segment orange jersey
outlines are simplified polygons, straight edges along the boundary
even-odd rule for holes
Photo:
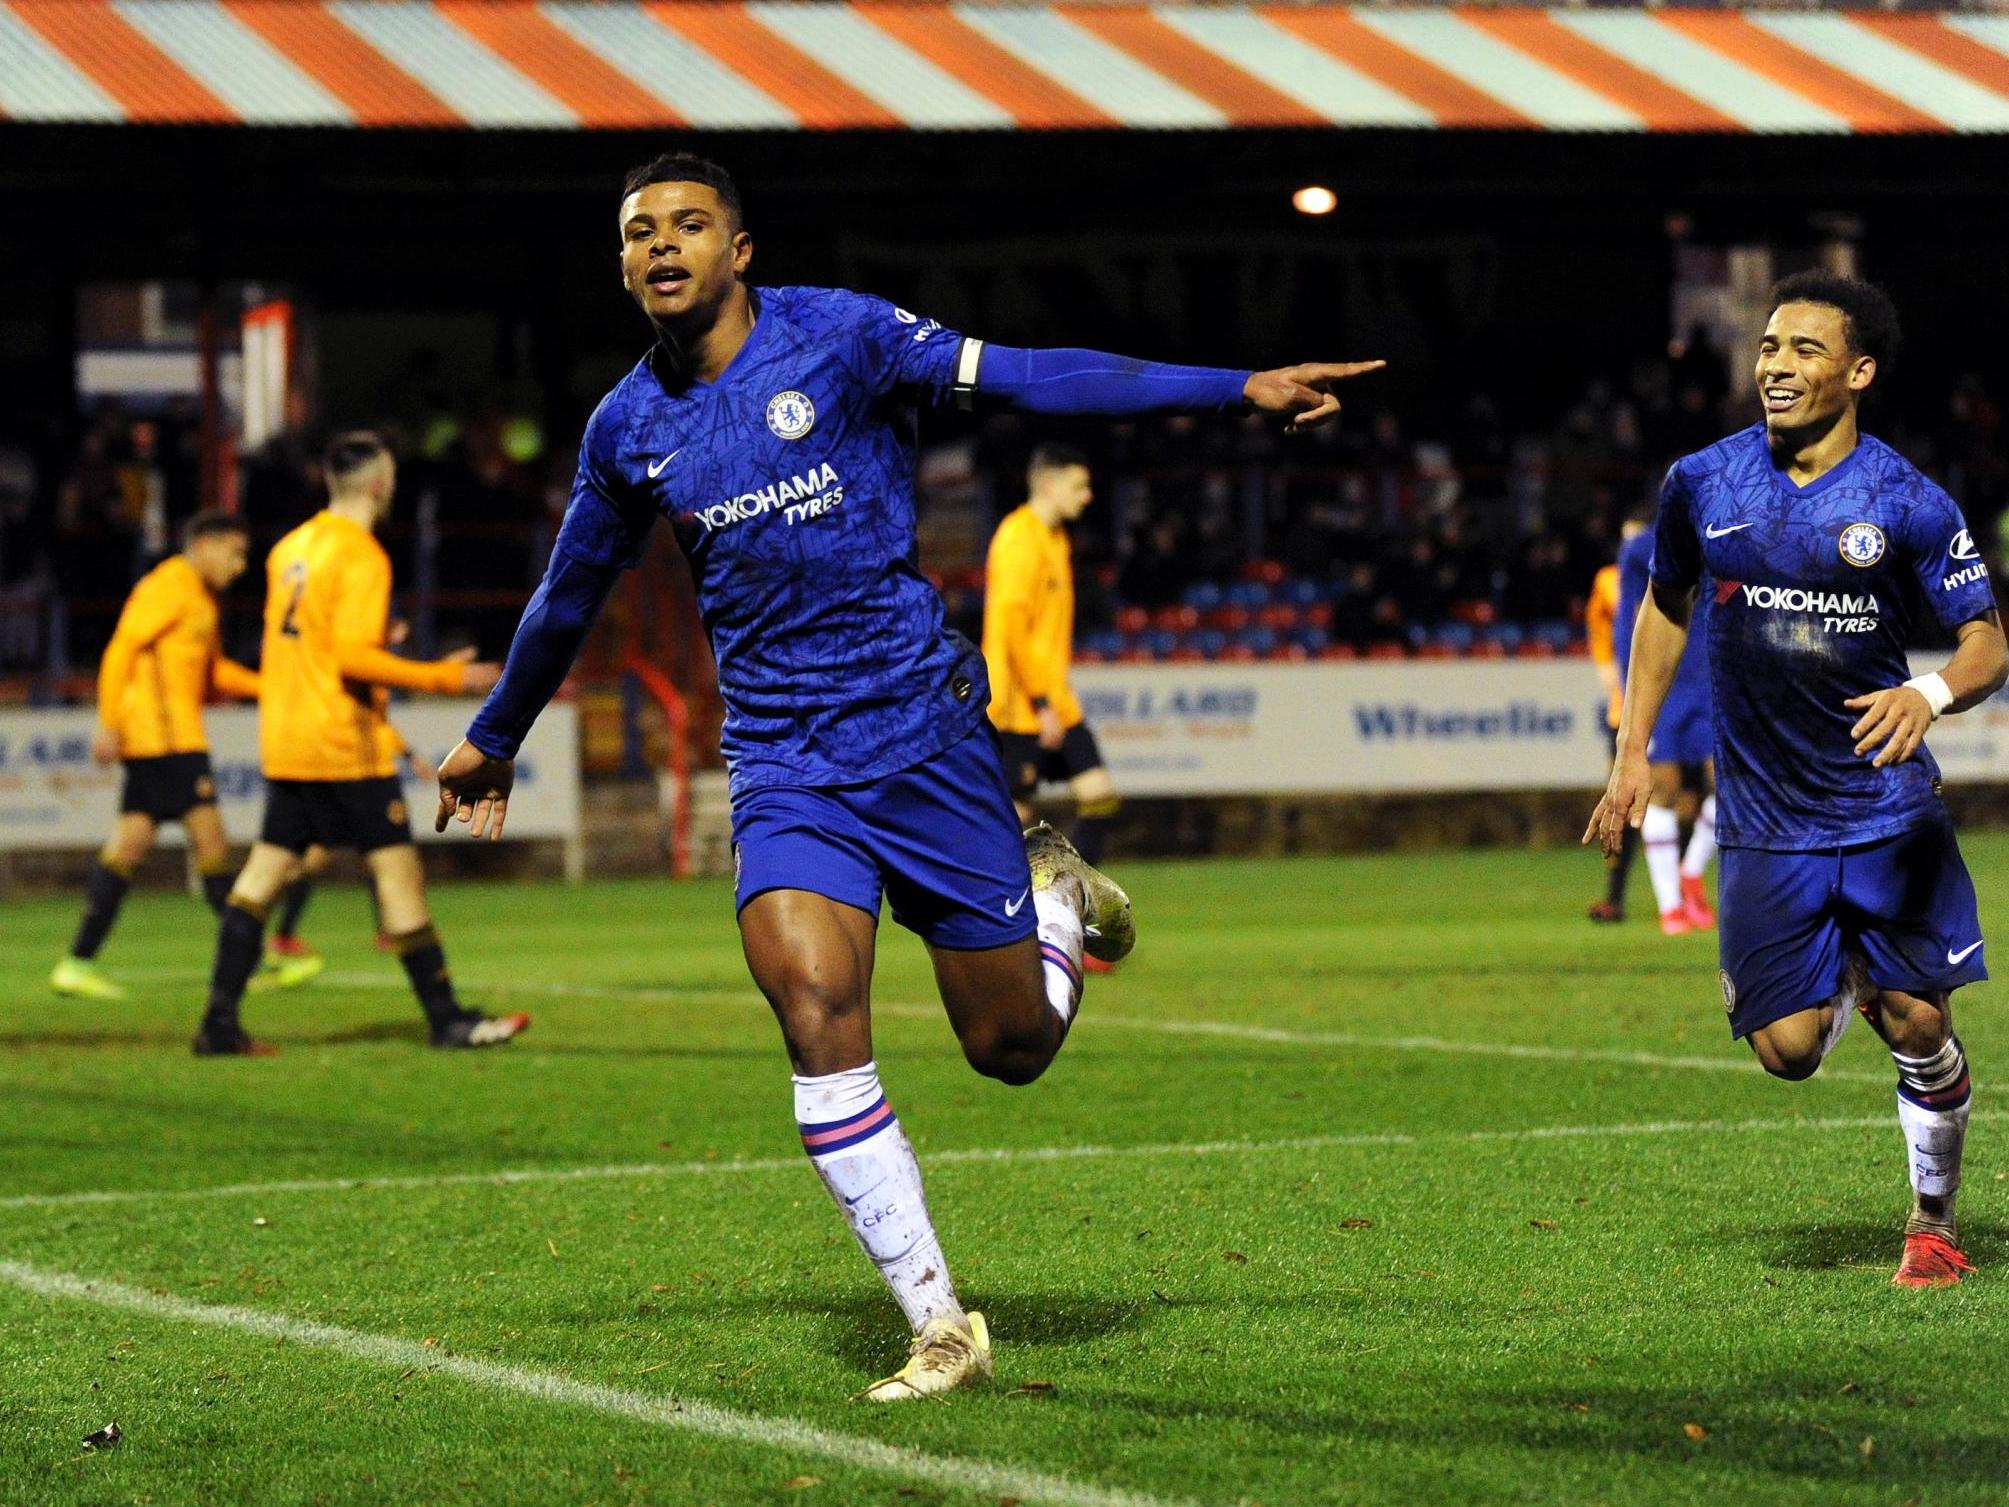
[[[257,675],[219,655],[218,606],[207,584],[186,557],[177,553],[157,566],[137,583],[127,600],[100,665],[98,692],[100,722],[118,735],[121,758],[132,759],[208,751],[201,710],[210,691],[248,697],[258,693]]]
[[[395,773],[396,745],[388,727],[380,685],[448,693],[461,689],[465,668],[457,662],[422,663],[401,659],[384,648],[389,620],[391,569],[388,556],[367,526],[325,510],[284,536],[269,554],[260,697],[261,761],[266,778],[310,781],[379,778]]]
[[[1619,598],[1619,566],[1612,564],[1599,569],[1586,608],[1585,620],[1588,650],[1593,661],[1600,665],[1612,665],[1615,660],[1615,622]],[[1615,728],[1619,723],[1622,692],[1614,690],[1607,711],[1608,725]]]
[[[989,546],[982,646],[993,692],[989,712],[993,725],[1008,733],[1032,733],[1039,730],[1032,700],[1043,697],[1068,728],[1082,721],[1083,713],[1068,681],[1074,620],[1074,596],[1070,541],[1064,528],[1043,522],[1028,503],[1005,516]]]

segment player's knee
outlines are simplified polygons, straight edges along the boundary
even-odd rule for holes
[[[964,1036],[962,1043],[967,1061],[979,1074],[1012,1087],[1026,1086],[1037,1080],[1051,1063],[1054,1053],[1047,1044],[1000,1033],[978,1033]]]
[[[1761,1032],[1751,1038],[1752,1049],[1764,1070],[1772,1076],[1788,1081],[1802,1081],[1814,1075],[1822,1060],[1819,1039],[1802,1040],[1797,1037],[1780,1037]]]
[[[809,1041],[862,1012],[866,1006],[861,992],[851,981],[814,970],[789,968],[765,986],[772,1005],[792,1040]]]

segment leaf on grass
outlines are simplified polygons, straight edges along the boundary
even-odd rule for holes
[[[1020,1507],[1021,1499],[1011,1496],[1006,1496],[998,1499],[997,1507]]]
[[[1004,1395],[1009,1396],[1029,1395],[1048,1396],[1055,1394],[1057,1385],[1047,1380],[1031,1380],[1018,1385]]]
[[[1700,1442],[1708,1438],[1708,1430],[1698,1423],[1688,1422],[1683,1424],[1683,1432],[1690,1441]]]
[[[793,1477],[783,1483],[784,1489],[794,1490],[805,1489],[823,1484],[822,1478],[806,1474]]]
[[[1552,1219],[1534,1218],[1527,1221],[1530,1227],[1539,1230],[1552,1230],[1558,1228],[1558,1222]]]
[[[437,1336],[425,1336],[422,1341],[423,1345],[430,1348],[437,1348],[441,1342]]]
[[[1900,1405],[1909,1408],[1917,1406],[1917,1399],[1912,1396],[1901,1396],[1899,1399]]]
[[[1241,1252],[1230,1250],[1226,1250],[1221,1253],[1223,1260],[1236,1264],[1247,1264],[1249,1258]]]
[[[1838,1391],[1838,1395],[1846,1395],[1854,1393],[1859,1390],[1859,1385],[1852,1381],[1842,1384]]]
[[[1353,1217],[1341,1220],[1338,1228],[1349,1230],[1373,1228],[1374,1224],[1372,1219],[1357,1217]]]
[[[547,1238],[547,1245],[551,1256],[554,1260],[559,1258],[559,1252],[554,1239]]]
[[[271,1224],[269,1218],[260,1216],[253,1219],[252,1224],[256,1227],[267,1227]]]
[[[670,1284],[660,1283],[655,1283],[650,1286],[652,1291],[658,1293],[664,1293],[672,1290]]]
[[[1152,1287],[1151,1292],[1154,1299],[1169,1306],[1175,1305],[1175,1300],[1156,1287]]]
[[[93,1433],[82,1440],[82,1448],[87,1451],[106,1449],[116,1445],[124,1437],[118,1421],[114,1420],[105,1427]]]
[[[1865,1461],[1870,1460],[1874,1454],[1875,1444],[1873,1437],[1865,1436],[1859,1446],[1859,1452]]]

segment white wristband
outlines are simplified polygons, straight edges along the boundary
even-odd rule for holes
[[[1954,699],[1954,695],[1941,675],[1933,672],[1905,681],[1906,686],[1917,691],[1925,698],[1935,721],[1942,715]]]

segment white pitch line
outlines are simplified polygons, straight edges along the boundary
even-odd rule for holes
[[[1893,1115],[1838,1118],[1660,1121],[1418,1134],[1396,1132],[1343,1134],[1264,1140],[1010,1148],[922,1149],[928,1165],[1032,1163],[1135,1158],[1194,1157],[1340,1149],[1609,1138],[1629,1138],[1718,1131],[1730,1134],[1868,1128],[1896,1123]],[[487,1172],[269,1181],[182,1189],[117,1189],[0,1197],[0,1210],[368,1190],[422,1188],[776,1172],[801,1169],[804,1159],[795,1157],[515,1169]]]
[[[512,1393],[540,1402],[574,1407],[712,1438],[812,1456],[875,1473],[993,1497],[1007,1496],[1065,1507],[1187,1507],[1178,1501],[966,1457],[931,1454],[819,1428],[798,1420],[743,1413],[703,1402],[585,1382],[552,1372],[448,1353],[400,1337],[355,1330],[250,1308],[207,1304],[12,1261],[0,1261],[0,1282],[48,1298],[76,1301],[331,1351],[378,1365],[445,1375],[489,1391]]]
[[[1677,1055],[1625,1049],[1586,1048],[1467,1040],[1421,1035],[1387,1037],[1345,1032],[1312,1031],[1230,1022],[1130,1017],[1091,1010],[1086,1017],[1091,1025],[1179,1036],[1204,1036],[1292,1045],[1329,1046],[1367,1050],[1491,1056],[1513,1059],[1593,1063],[1751,1075],[1764,1073],[1760,1064],[1749,1055]],[[593,998],[667,1004],[726,1001],[766,1009],[764,1001],[742,989],[723,986],[680,988],[542,980],[462,982],[465,992],[477,997],[483,993],[544,995],[561,998]],[[410,986],[400,977],[361,971],[329,970],[318,977],[335,986],[403,992]],[[879,1002],[872,1007],[877,1015],[905,1019],[943,1019],[940,1005]],[[1895,1086],[1893,1074],[1824,1067],[1819,1080]],[[185,970],[128,970],[127,977],[192,978]],[[1984,1082],[1976,1092],[1993,1092],[1998,1085]]]

